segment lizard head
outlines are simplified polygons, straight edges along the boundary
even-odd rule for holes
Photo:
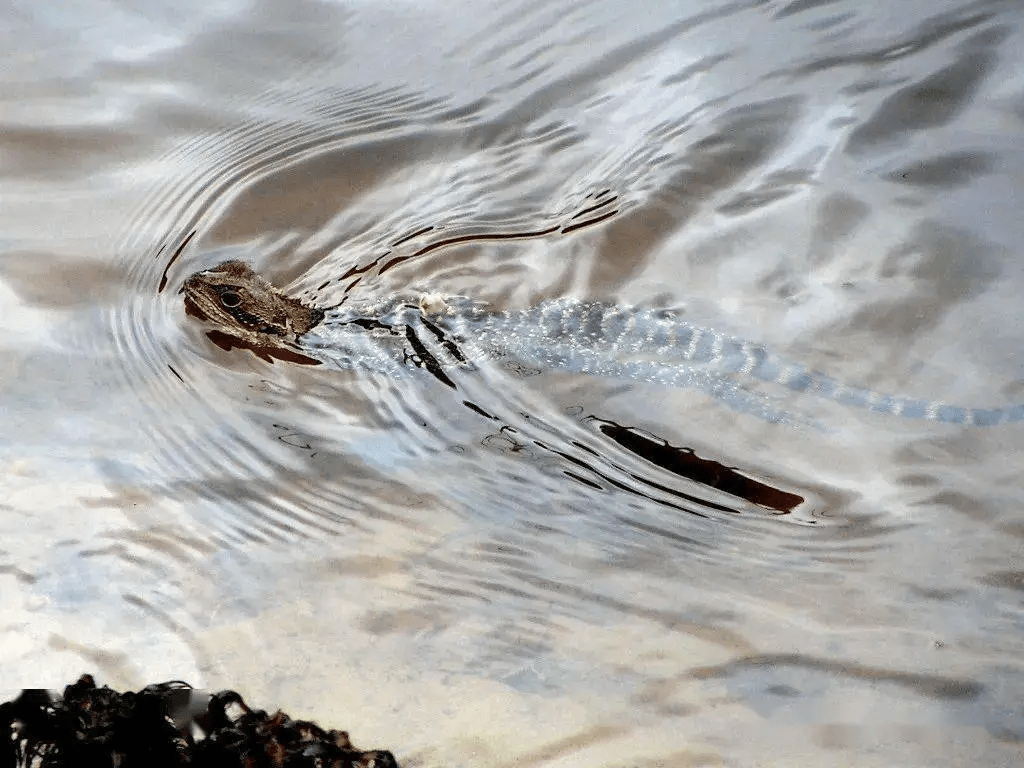
[[[186,280],[180,292],[185,295],[185,305],[187,313],[210,323],[223,333],[254,345],[267,346],[284,346],[316,326],[324,318],[324,311],[307,306],[296,299],[287,297],[242,261],[225,261],[210,269],[195,273]]]

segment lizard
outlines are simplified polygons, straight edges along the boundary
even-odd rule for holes
[[[774,355],[765,346],[685,322],[673,311],[564,299],[545,302],[523,310],[501,313],[466,298],[426,294],[416,300],[393,297],[359,307],[343,305],[323,310],[283,293],[244,262],[233,259],[189,276],[181,288],[188,313],[210,323],[221,336],[234,339],[260,354],[317,364],[329,361],[350,368],[374,361],[391,371],[410,360],[427,369],[446,385],[454,387],[445,364],[472,365],[478,356],[505,357],[520,366],[558,367],[599,375],[705,389],[737,410],[758,412],[767,419],[782,420],[778,413],[766,407],[735,383],[745,378],[769,382],[871,411],[953,424],[984,426],[1024,420],[1024,404],[990,407],[970,407],[880,393],[866,388],[845,385],[830,376]],[[389,357],[378,354],[381,344],[389,338],[397,349]]]

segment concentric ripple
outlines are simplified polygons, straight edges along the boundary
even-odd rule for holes
[[[629,282],[662,257],[664,239],[699,216],[702,201],[716,200],[723,215],[749,214],[800,192],[793,171],[771,192],[747,179],[788,158],[806,184],[828,154],[803,150],[802,96],[782,92],[756,99],[705,94],[692,83],[697,71],[714,72],[714,58],[681,63],[660,47],[685,30],[722,21],[715,13],[617,50],[604,66],[585,72],[594,88],[579,93],[584,121],[519,110],[494,113],[493,100],[463,103],[395,89],[308,87],[299,75],[278,89],[226,106],[239,112],[238,126],[185,142],[159,162],[171,171],[152,198],[142,203],[120,248],[136,302],[112,317],[131,385],[148,411],[163,478],[152,492],[186,505],[201,502],[203,524],[219,544],[316,539],[367,526],[366,516],[410,520],[410,511],[385,502],[382,485],[401,489],[399,496],[492,519],[535,515],[562,505],[613,548],[638,535],[713,561],[727,556],[797,567],[866,552],[856,537],[830,538],[834,524],[863,518],[855,509],[830,510],[809,478],[765,476],[761,461],[737,467],[738,456],[700,441],[665,440],[681,428],[632,405],[625,419],[603,400],[609,385],[563,382],[498,369],[460,376],[451,393],[420,371],[401,366],[383,374],[293,368],[215,349],[191,320],[181,320],[177,288],[184,276],[221,258],[245,258],[296,295],[320,306],[437,288],[500,303],[530,302],[555,293],[634,290]],[[687,477],[629,446],[643,433],[706,468]],[[597,84],[651,66],[639,90],[615,87],[596,100]],[[569,403],[544,387],[575,387],[585,420],[567,417]],[[609,147],[600,122],[628,114],[630,127]],[[632,440],[610,440],[597,424],[613,424]],[[642,234],[627,248],[612,249],[642,223]],[[818,533],[796,534],[788,521],[817,525]],[[744,496],[739,487],[770,489],[772,496]],[[717,467],[719,489],[707,487],[707,467]],[[534,85],[551,76],[541,67],[530,76]],[[869,525],[859,535],[872,539],[881,531]]]

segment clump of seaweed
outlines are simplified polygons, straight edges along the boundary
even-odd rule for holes
[[[311,722],[295,720],[278,710],[274,715],[248,706],[237,692],[228,690],[209,696],[178,680],[148,686],[137,692],[119,693],[106,686],[98,689],[91,675],[83,675],[76,683],[66,686],[62,698],[40,689],[25,689],[18,698],[0,705],[0,727],[7,738],[0,739],[0,768],[76,768],[83,766],[102,768],[157,768],[185,766],[201,768],[399,768],[391,752],[384,750],[356,751],[345,731],[325,730]]]

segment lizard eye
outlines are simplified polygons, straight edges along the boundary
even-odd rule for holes
[[[241,302],[241,298],[238,293],[231,291],[226,291],[220,294],[220,300],[223,305],[228,308],[233,308],[238,306]]]

